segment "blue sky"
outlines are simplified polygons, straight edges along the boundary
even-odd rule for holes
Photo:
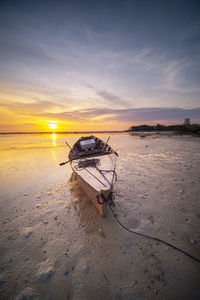
[[[184,117],[189,117],[195,122],[200,122],[200,1],[143,1],[30,1],[13,1],[5,0],[0,2],[0,106],[4,112],[9,110],[20,116],[28,116],[46,118],[72,122],[78,119],[81,127],[86,123],[92,123],[100,129],[110,120],[119,130],[135,123],[155,122],[160,121],[167,123],[184,121]]]

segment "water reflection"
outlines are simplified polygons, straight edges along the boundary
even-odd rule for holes
[[[52,133],[51,137],[52,141],[53,148],[54,147],[58,146],[57,145],[56,140],[57,138],[56,133]]]

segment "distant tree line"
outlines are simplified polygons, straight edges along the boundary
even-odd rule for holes
[[[136,126],[132,126],[127,130],[130,131],[169,131],[173,131],[183,133],[188,133],[200,135],[200,124],[192,124],[190,118],[186,118],[183,124],[171,125],[164,125],[160,124],[154,125],[145,125],[147,124]]]

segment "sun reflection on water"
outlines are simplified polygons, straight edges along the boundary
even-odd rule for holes
[[[57,145],[56,140],[57,138],[56,133],[52,133],[51,137],[52,141],[53,148],[54,147],[58,146]]]

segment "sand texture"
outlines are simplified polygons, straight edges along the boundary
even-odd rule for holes
[[[68,151],[63,141],[67,140],[71,145],[80,137],[76,135],[57,135],[12,135],[0,137],[0,182],[1,187],[0,196],[0,299],[71,299],[75,300],[106,299],[200,299],[200,264],[190,258],[166,245],[125,231],[116,221],[108,207],[106,218],[102,219],[94,206],[80,186],[69,165],[60,167],[59,163],[66,160]],[[153,134],[146,136],[132,136],[128,134],[113,134],[109,142],[119,155],[117,163],[117,181],[114,186],[116,208],[114,209],[118,219],[129,229],[163,239],[200,259],[200,139],[190,136],[180,136]],[[100,134],[100,138],[107,139],[108,135]]]

